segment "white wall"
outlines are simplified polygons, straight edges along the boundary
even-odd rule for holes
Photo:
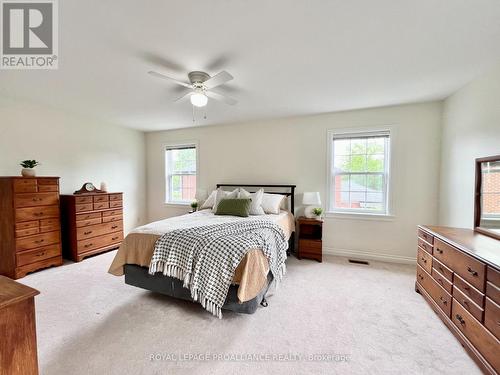
[[[441,178],[439,222],[443,225],[469,228],[473,228],[474,162],[474,158],[496,155],[500,155],[500,64],[487,73],[473,81],[448,98],[444,103],[443,118]]]
[[[19,175],[21,169],[19,162],[26,159],[35,159],[43,163],[36,169],[39,176],[60,176],[61,193],[69,194],[81,187],[83,183],[89,181],[98,186],[102,180],[107,183],[109,191],[124,191],[124,210],[125,232],[145,221],[146,216],[145,203],[146,180],[145,165],[145,140],[144,133],[94,121],[20,101],[15,101],[3,98],[0,101],[0,175]]]
[[[393,125],[395,130],[392,154],[394,168],[392,172],[393,185],[394,219],[388,221],[345,218],[326,218],[324,228],[324,251],[386,260],[415,261],[415,236],[417,224],[437,224],[440,141],[442,108],[441,102],[397,106],[284,119],[146,133],[148,178],[148,214],[150,221],[186,212],[187,208],[164,205],[165,192],[164,146],[169,143],[199,141],[199,173],[198,188],[213,189],[216,183],[293,183],[297,185],[299,203],[302,191],[321,191],[322,202],[326,202],[326,137],[328,129],[370,127]]]

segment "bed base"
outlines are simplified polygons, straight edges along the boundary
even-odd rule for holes
[[[188,289],[183,287],[182,281],[172,277],[164,276],[161,272],[154,275],[149,275],[147,267],[143,267],[136,265],[128,264],[124,266],[125,282],[127,284],[176,298],[194,302]],[[259,304],[267,308],[267,303],[265,296],[273,279],[272,275],[269,271],[268,276],[267,283],[257,296],[251,300],[239,304],[237,294],[238,286],[232,285],[230,286],[227,297],[222,309],[239,313],[252,314],[256,311]]]

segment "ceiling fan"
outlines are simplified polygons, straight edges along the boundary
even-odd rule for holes
[[[232,75],[225,71],[223,71],[211,77],[207,73],[200,71],[193,71],[188,73],[189,83],[184,82],[154,71],[149,71],[148,74],[160,78],[165,79],[187,88],[186,92],[174,101],[175,102],[179,101],[189,96],[193,106],[200,107],[206,106],[208,102],[208,97],[218,100],[230,105],[235,105],[237,100],[227,96],[210,90],[223,84],[233,79]]]

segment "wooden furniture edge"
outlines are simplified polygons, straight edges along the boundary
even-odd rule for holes
[[[426,301],[432,309],[441,320],[454,335],[457,339],[461,345],[480,368],[484,373],[492,375],[498,375],[496,371],[493,368],[480,353],[470,342],[455,325],[452,320],[445,315],[440,308],[434,301],[421,285],[416,281],[415,284],[415,291],[421,295]]]
[[[494,263],[472,252],[468,249],[462,245],[453,241],[446,237],[436,232],[429,228],[425,225],[417,225],[418,228],[431,234],[435,237],[444,242],[456,248],[466,254],[483,262],[490,267],[500,271],[500,265]],[[463,228],[457,228],[460,229],[466,229],[471,231],[476,232],[471,229]],[[489,237],[491,240],[495,240],[495,238]],[[485,234],[479,233],[483,236]]]
[[[4,279],[7,283],[11,283],[16,288],[23,291],[23,293],[12,298],[6,301],[0,301],[0,309],[5,307],[33,297],[41,293],[39,291],[26,285],[13,280],[8,277],[0,275],[0,280]]]

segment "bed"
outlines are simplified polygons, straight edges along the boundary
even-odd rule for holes
[[[158,221],[136,228],[127,235],[120,247],[109,269],[109,273],[118,276],[125,275],[125,283],[134,286],[181,299],[193,301],[189,289],[183,287],[183,282],[177,278],[163,275],[160,271],[151,276],[149,269],[156,241],[165,233],[180,229],[204,225],[232,223],[249,219],[230,216],[217,216],[210,209]],[[247,251],[236,269],[232,282],[222,309],[230,310],[235,312],[251,314],[255,312],[259,305],[267,306],[266,294],[273,280],[269,265],[268,260],[261,249],[255,248]],[[279,214],[265,214],[265,219],[271,221],[279,226],[285,234],[289,244],[287,254],[294,250],[294,233],[295,229],[294,208],[294,195],[295,185],[255,185],[233,184],[217,184],[217,188],[229,190],[240,186],[250,192],[254,192],[261,187],[269,194],[281,194],[287,197]]]

